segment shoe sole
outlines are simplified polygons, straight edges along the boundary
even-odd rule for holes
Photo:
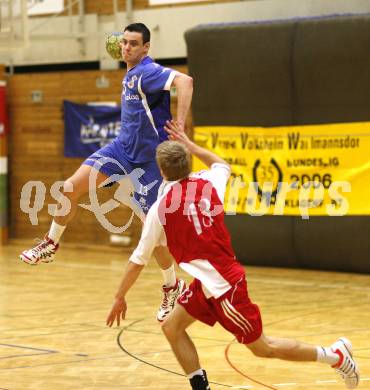
[[[22,255],[19,256],[20,261],[22,261],[24,263],[29,265],[34,266],[39,264],[39,260],[38,262],[31,262],[33,261],[26,256],[22,254]]]
[[[339,338],[339,339],[343,344],[345,348],[351,357],[355,365],[355,369],[354,372],[356,376],[357,380],[357,384],[353,387],[346,387],[352,389],[358,387],[360,380],[360,375],[358,367],[358,364],[354,361],[352,351],[352,345],[350,341],[346,338],[344,337]]]
[[[39,261],[35,262],[31,262],[32,260],[28,258],[28,257],[23,254],[19,256],[20,261],[29,265],[34,266],[39,265],[41,263],[50,263],[54,261],[54,259],[49,260],[45,260],[41,259]]]

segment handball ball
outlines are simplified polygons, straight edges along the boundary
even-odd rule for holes
[[[112,33],[107,37],[106,42],[106,50],[107,52],[113,59],[118,60],[122,58],[121,51],[120,43],[122,39],[123,34],[121,33]]]

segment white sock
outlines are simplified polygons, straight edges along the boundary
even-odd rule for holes
[[[188,379],[192,379],[194,376],[198,375],[202,376],[203,374],[203,369],[201,368],[187,375]]]
[[[66,226],[61,225],[57,224],[53,219],[50,230],[48,234],[48,237],[56,244],[58,243],[66,227]]]
[[[176,285],[176,277],[174,264],[172,264],[169,268],[165,269],[166,270],[161,269],[163,277],[165,287],[172,287]]]
[[[319,362],[326,363],[332,365],[336,364],[337,363],[339,359],[339,355],[337,353],[333,352],[331,348],[325,348],[321,346],[316,346],[317,352],[317,361]]]

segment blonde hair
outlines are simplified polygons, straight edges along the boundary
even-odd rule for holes
[[[180,143],[176,141],[165,141],[158,145],[156,152],[156,157],[157,163],[160,169],[167,180],[172,181],[178,180],[182,178],[186,177],[190,174],[191,170],[190,165],[189,153],[186,147]]]

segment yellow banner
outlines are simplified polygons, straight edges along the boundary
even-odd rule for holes
[[[258,127],[195,127],[194,132],[194,139],[196,143],[216,153],[232,165],[232,179],[229,181],[225,204],[227,214],[246,213],[253,215],[300,215],[304,218],[314,215],[370,215],[370,122],[366,123],[355,123],[266,128]],[[193,158],[193,170],[197,171],[204,168],[200,160]]]

